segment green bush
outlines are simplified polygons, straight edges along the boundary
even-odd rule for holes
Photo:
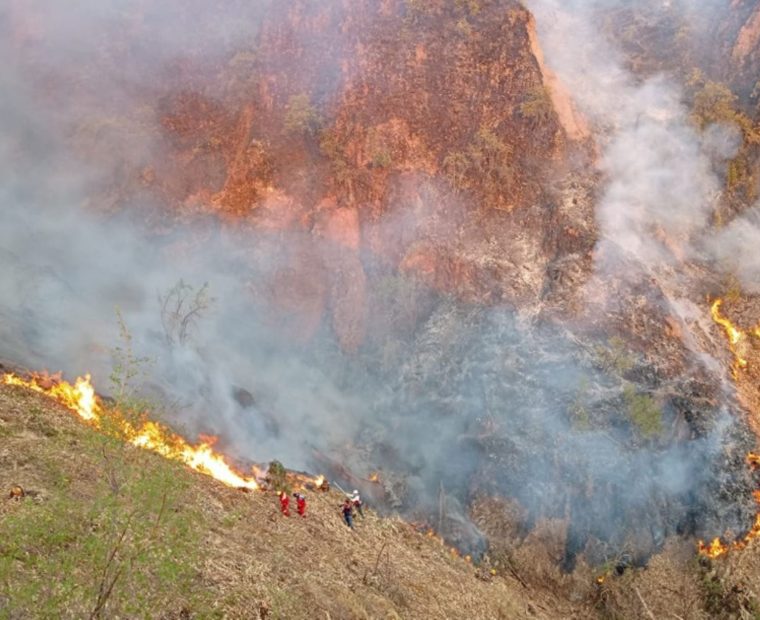
[[[321,132],[319,145],[321,153],[330,161],[334,182],[339,188],[350,193],[357,176],[357,170],[349,162],[346,157],[344,149],[337,132],[333,129],[327,129]]]
[[[513,152],[511,145],[504,142],[493,130],[482,126],[464,151],[452,151],[444,158],[443,169],[453,186],[459,189],[468,189],[481,188],[487,198],[497,204],[503,201],[505,195],[514,183]]]
[[[316,109],[312,104],[308,95],[303,93],[290,97],[286,106],[284,121],[284,127],[287,133],[294,134],[315,134],[318,130],[321,123],[320,117]]]
[[[391,166],[393,161],[392,156],[390,152],[386,150],[380,150],[372,153],[372,160],[373,166],[381,168],[387,168]]]
[[[267,475],[267,481],[271,489],[280,492],[285,491],[289,496],[291,489],[287,479],[287,472],[282,463],[277,460],[272,460],[269,465]]]
[[[637,394],[634,387],[629,384],[624,389],[623,396],[626,403],[628,416],[631,422],[641,435],[646,438],[651,438],[655,437],[663,431],[662,412],[652,397],[646,394]]]
[[[623,376],[633,368],[635,364],[635,357],[628,349],[624,340],[618,336],[614,336],[608,340],[606,347],[601,345],[597,346],[595,350],[599,365],[607,372],[613,372],[619,376]]]
[[[519,107],[521,115],[539,124],[547,121],[554,115],[554,108],[549,91],[545,86],[540,85],[530,91],[525,100]]]
[[[575,429],[581,431],[589,430],[591,427],[591,418],[587,403],[590,386],[588,379],[583,378],[580,383],[575,397],[569,408],[570,421]]]
[[[734,124],[740,128],[746,142],[752,144],[760,144],[760,134],[749,117],[739,109],[737,96],[724,84],[707,80],[699,73],[695,73],[691,78],[689,83],[693,88],[692,118],[699,128],[703,129],[713,123],[721,123]]]
[[[455,0],[455,7],[459,10],[463,10],[467,11],[470,15],[477,15],[481,10],[481,5],[480,0]]]

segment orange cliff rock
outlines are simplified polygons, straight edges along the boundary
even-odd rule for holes
[[[224,3],[225,19],[239,14],[241,30],[250,22],[250,33],[211,48],[204,37],[207,15],[211,37],[216,11],[195,0],[190,9],[178,0],[166,0],[183,24],[190,21],[198,28],[197,47],[182,48],[180,57],[147,61],[127,54],[142,38],[158,28],[150,13],[109,21],[101,35],[104,52],[60,72],[55,82],[41,80],[51,100],[60,87],[74,108],[82,95],[95,118],[117,118],[112,134],[106,131],[68,132],[72,146],[93,169],[103,171],[91,202],[115,210],[147,205],[166,220],[165,225],[211,217],[282,244],[278,268],[255,284],[255,302],[272,308],[273,321],[294,328],[298,339],[310,337],[327,316],[343,348],[353,351],[363,343],[369,282],[364,264],[375,260],[391,271],[401,269],[444,292],[492,303],[537,298],[549,264],[585,246],[571,234],[584,227],[577,219],[581,210],[569,215],[555,206],[571,199],[557,195],[557,179],[566,173],[590,129],[559,82],[544,64],[531,14],[514,0],[485,3],[475,12],[465,3],[435,3],[413,15],[403,0],[313,3],[302,0],[263,3],[254,20],[249,2]],[[31,76],[47,77],[45,67],[35,67],[36,39],[26,36],[28,21],[44,33],[50,19],[14,2],[13,22],[26,42],[19,50]],[[132,100],[115,102],[97,87],[97,76],[124,66],[146,82],[134,84]],[[537,121],[523,113],[521,105],[544,86],[556,112]],[[308,126],[300,129],[287,114],[294,99],[307,102]],[[136,143],[129,153],[119,147],[124,135]],[[557,233],[546,236],[547,216]],[[77,91],[64,90],[70,82],[77,84]]]

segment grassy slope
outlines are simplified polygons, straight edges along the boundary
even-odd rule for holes
[[[309,518],[281,518],[273,493],[242,493],[149,453],[111,440],[81,424],[65,409],[41,395],[0,384],[0,592],[0,618],[89,617],[101,593],[102,617],[355,618],[530,618],[570,617],[569,609],[559,612],[550,595],[531,591],[507,575],[483,580],[483,573],[399,520],[380,518],[371,511],[352,533],[341,522],[339,512],[340,494],[309,494]],[[39,494],[20,501],[6,499],[14,482]],[[103,597],[112,580],[114,584],[110,595]]]

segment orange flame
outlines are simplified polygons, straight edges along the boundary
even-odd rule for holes
[[[37,392],[48,394],[67,407],[77,412],[84,421],[99,423],[100,413],[96,400],[94,389],[90,383],[90,377],[88,373],[84,378],[78,377],[73,387],[68,382],[60,382],[46,388],[36,376],[27,381],[13,374],[4,374],[3,379],[4,384],[21,386]]]
[[[749,453],[747,456],[747,461],[753,471],[760,469],[760,455],[753,453]]]
[[[35,376],[27,380],[12,374],[4,374],[2,380],[3,384],[20,386],[49,396],[78,414],[80,418],[99,429],[103,416],[107,415],[123,438],[133,445],[155,452],[168,459],[178,461],[201,473],[208,475],[231,487],[256,490],[259,486],[255,479],[238,473],[226,462],[224,456],[214,451],[211,447],[216,438],[207,438],[195,446],[159,423],[146,419],[138,429],[116,410],[104,412],[96,396],[89,375],[78,378],[73,386],[62,380],[46,388]]]
[[[714,301],[711,307],[711,315],[714,321],[723,328],[727,336],[729,343],[729,347],[735,358],[733,371],[735,378],[739,369],[746,369],[748,364],[746,360],[739,351],[739,345],[745,338],[747,333],[738,328],[727,318],[721,315],[720,310],[723,300],[719,298]],[[760,325],[749,331],[757,336],[760,336]]]

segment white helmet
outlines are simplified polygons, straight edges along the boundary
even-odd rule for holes
[[[356,495],[357,495],[359,494],[358,490],[354,489],[356,490],[353,490],[353,494]]]

